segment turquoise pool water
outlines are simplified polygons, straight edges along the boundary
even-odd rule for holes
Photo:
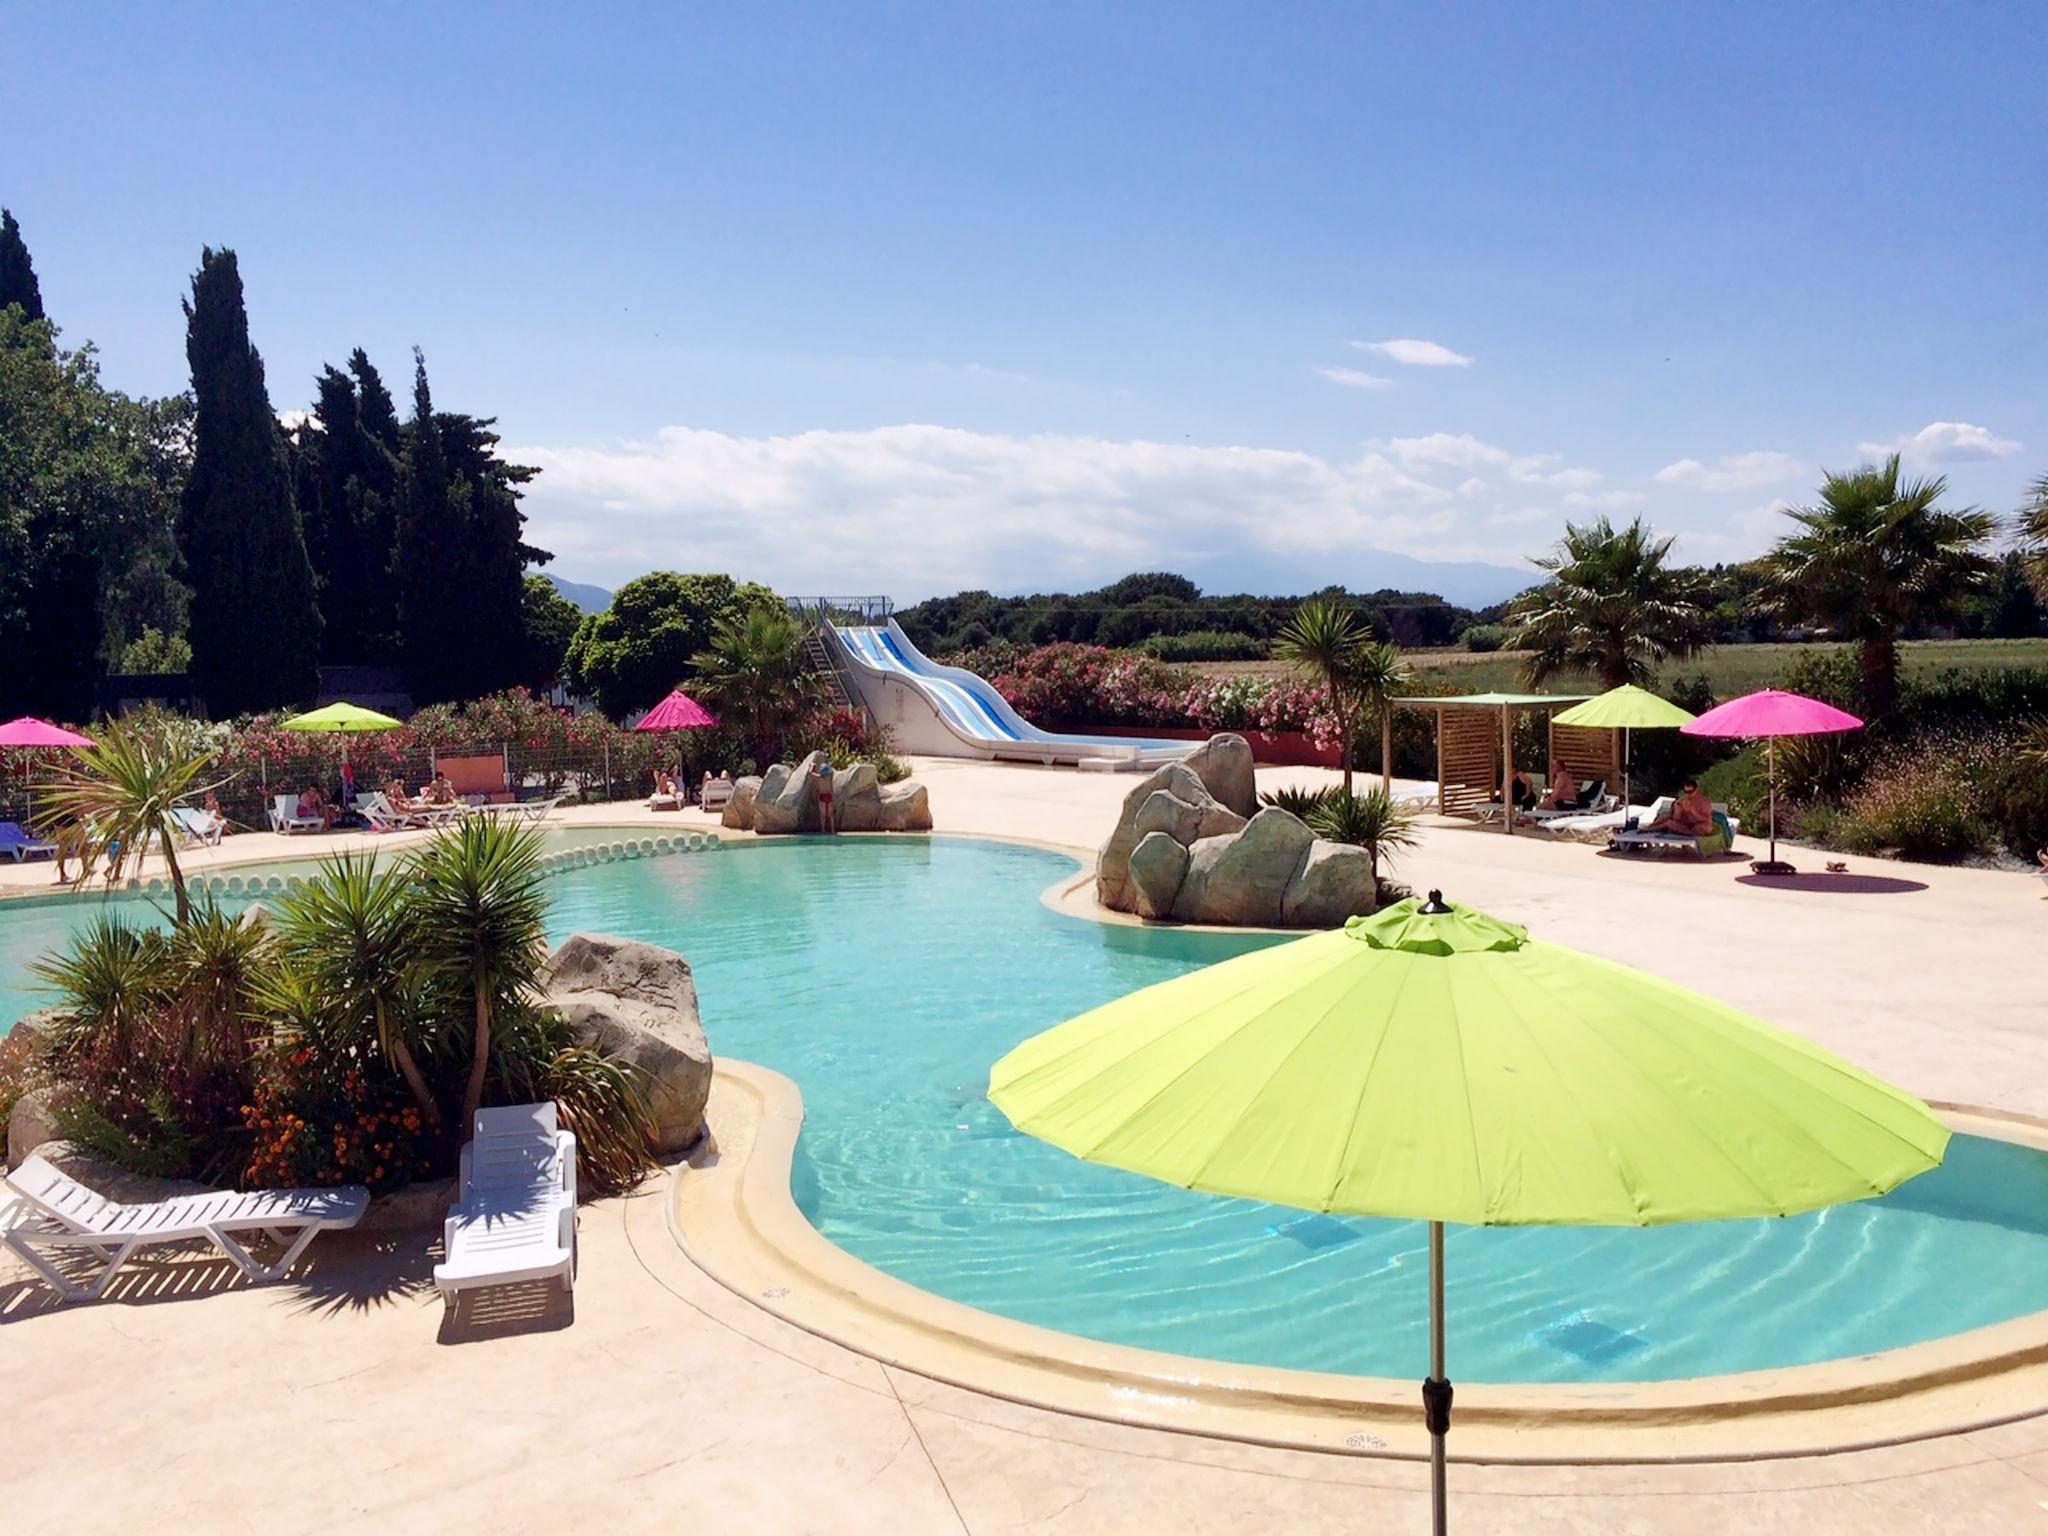
[[[983,1096],[988,1065],[1018,1040],[1083,1008],[1248,947],[1250,940],[1104,927],[1053,914],[1037,898],[1073,865],[1037,850],[947,840],[808,842],[572,868],[551,879],[553,932],[599,928],[675,947],[693,961],[713,1050],[767,1064],[799,1082],[808,1108],[796,1179],[798,1203],[826,1237],[918,1287],[1031,1323],[1117,1342],[1226,1360],[1397,1377],[1422,1375],[1426,1345],[1424,1229],[1411,1223],[1335,1219],[1182,1192],[1080,1162],[1012,1132]],[[1540,1382],[1668,1379],[1802,1363],[1898,1347],[2048,1307],[2048,1157],[2000,1143],[1957,1137],[1946,1166],[1884,1200],[1785,1221],[1631,1230],[1453,1230],[1448,1245],[1451,1369],[1459,1380]],[[0,908],[0,1024],[33,1006],[18,988],[22,962],[82,916],[75,907]]]

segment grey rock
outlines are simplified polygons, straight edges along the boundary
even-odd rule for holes
[[[1174,905],[1173,915],[1184,921],[1229,925],[1280,926],[1286,891],[1304,865],[1315,838],[1304,823],[1283,809],[1269,808],[1252,817],[1238,834],[1199,839],[1190,849],[1190,866]]]
[[[1246,739],[1239,734],[1227,732],[1214,735],[1184,760],[1184,765],[1197,776],[1214,799],[1241,818],[1248,819],[1257,814],[1259,807],[1255,781],[1253,753]]]
[[[881,787],[875,765],[868,763],[858,763],[835,775],[835,824],[841,831],[871,831],[880,829],[882,817]]]
[[[880,829],[891,831],[931,831],[933,824],[925,787],[910,779],[880,788]]]
[[[1097,896],[1101,904],[1120,910],[1131,910],[1128,883],[1128,861],[1137,843],[1152,830],[1173,830],[1184,845],[1202,836],[1216,836],[1242,827],[1245,822],[1211,794],[1200,778],[1184,764],[1177,762],[1159,768],[1140,781],[1127,793],[1116,825],[1097,855]],[[1181,836],[1183,820],[1165,821],[1170,812],[1179,819],[1183,814],[1166,805],[1155,807],[1144,827],[1139,822],[1153,796],[1162,794],[1197,812],[1192,830]]]
[[[1288,927],[1328,928],[1341,926],[1350,916],[1371,914],[1376,908],[1376,885],[1371,858],[1363,848],[1318,839],[1313,843],[1301,870],[1284,894],[1280,920]]]
[[[701,1025],[696,992],[688,963],[674,952],[633,940],[579,932],[568,939],[547,959],[542,980],[545,1004],[563,1013],[579,1042],[639,1069],[645,1076],[653,1125],[652,1150],[660,1154],[682,1151],[699,1138],[712,1075],[712,1056]]]
[[[237,921],[238,927],[247,930],[269,931],[273,925],[273,919],[267,907],[260,903],[255,903],[246,908]]]
[[[1146,918],[1161,919],[1171,916],[1177,895],[1190,864],[1190,855],[1186,846],[1165,831],[1154,831],[1142,838],[1128,860],[1128,877],[1133,911]]]
[[[47,1048],[50,1039],[61,1023],[63,1016],[61,1009],[49,1008],[34,1011],[17,1021],[11,1028],[6,1037],[9,1041],[16,1043],[16,1047],[38,1053]]]
[[[752,830],[754,825],[754,806],[763,781],[759,776],[749,775],[738,778],[735,782],[732,796],[723,810],[721,822],[724,827],[740,830]]]
[[[6,1130],[6,1154],[8,1167],[19,1166],[24,1159],[47,1144],[57,1143],[60,1134],[52,1101],[52,1089],[40,1088],[21,1095],[12,1106]]]

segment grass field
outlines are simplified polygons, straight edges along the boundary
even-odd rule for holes
[[[1804,653],[1844,649],[1822,643],[1716,646],[1689,660],[1670,663],[1662,671],[1665,679],[1706,674],[1717,698],[1733,697],[1781,682]],[[2048,639],[1962,640],[1906,642],[1902,647],[1905,675],[1922,676],[1948,669],[1998,670],[2028,667],[2048,668]],[[1464,693],[1525,688],[1521,652],[1476,653],[1455,649],[1408,651],[1408,661],[1420,672],[1453,674],[1430,681],[1452,681]],[[1210,675],[1278,675],[1288,670],[1285,664],[1273,661],[1195,662],[1191,669]],[[1586,679],[1557,678],[1545,685],[1548,692],[1593,691],[1593,685]]]

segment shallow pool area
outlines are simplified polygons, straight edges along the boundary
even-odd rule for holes
[[[983,1096],[989,1065],[1022,1038],[1098,1003],[1267,940],[1099,925],[1052,912],[1039,897],[1075,867],[1060,855],[1002,844],[941,838],[805,840],[558,869],[549,878],[552,936],[588,928],[667,944],[691,959],[714,1052],[771,1066],[799,1084],[807,1107],[793,1193],[817,1229],[857,1257],[923,1289],[1025,1322],[1123,1344],[1237,1362],[1404,1378],[1422,1375],[1427,1337],[1425,1229],[1414,1223],[1340,1219],[1188,1193],[1080,1162],[1013,1132]],[[1890,1349],[2017,1317],[2048,1304],[2048,1157],[2024,1147],[1957,1136],[1946,1165],[1883,1200],[1798,1218],[1656,1229],[1452,1229],[1447,1250],[1452,1374],[1463,1382],[1655,1381],[1806,1363]],[[23,966],[99,903],[0,905],[0,1028],[35,1004]]]

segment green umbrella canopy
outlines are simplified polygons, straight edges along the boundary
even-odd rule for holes
[[[1190,1188],[1320,1211],[1478,1225],[1641,1225],[1796,1213],[1880,1195],[1940,1162],[1949,1133],[1923,1104],[1809,1043],[1641,972],[1528,938],[1525,929],[1465,909],[1428,913],[1413,898],[1337,929],[1259,951],[1134,993],[1027,1040],[992,1068],[990,1098],[1020,1130],[1087,1159]]]
[[[345,702],[339,702],[296,716],[282,723],[282,728],[290,731],[314,733],[369,733],[400,729],[404,723],[392,717]]]
[[[1642,688],[1631,684],[1618,687],[1557,714],[1552,722],[1561,725],[1616,729],[1627,728],[1676,728],[1696,719],[1693,714]]]

